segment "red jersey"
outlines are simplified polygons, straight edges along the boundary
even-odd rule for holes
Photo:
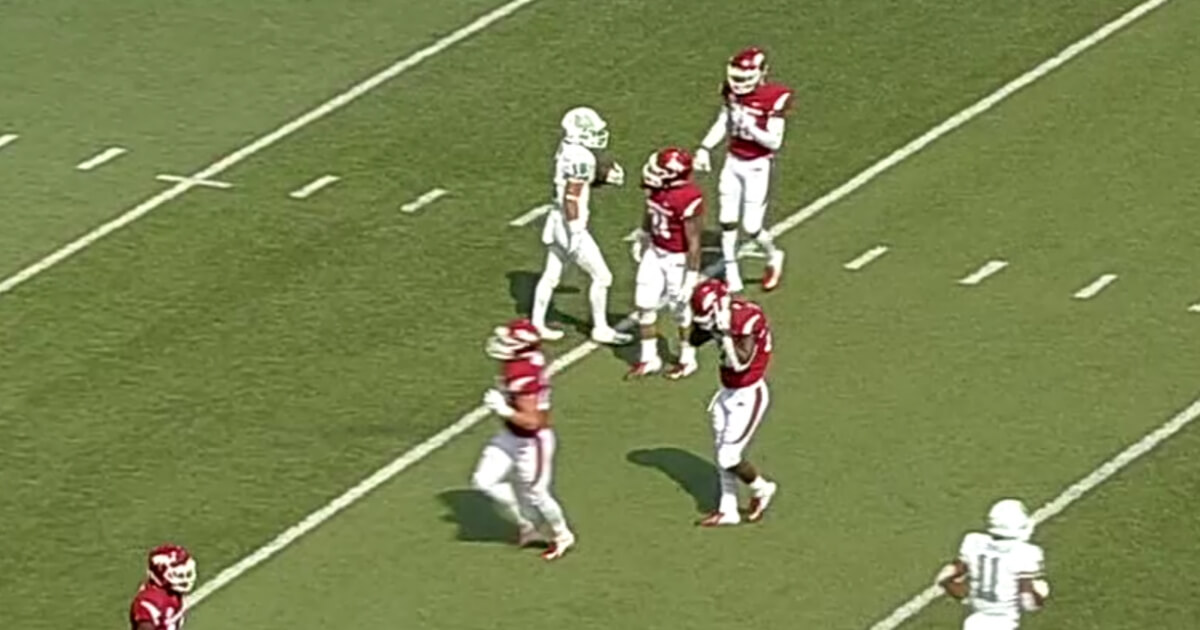
[[[130,608],[130,618],[131,628],[135,630],[140,623],[149,622],[155,630],[178,630],[182,628],[184,623],[184,608],[182,596],[148,581],[142,584],[134,598]]]
[[[545,357],[541,352],[535,351],[503,363],[503,368],[501,389],[506,395],[510,405],[514,405],[518,396],[533,395],[537,396],[537,409],[549,412],[551,389],[545,367]],[[535,433],[517,426],[510,422],[506,421],[507,428],[516,435],[524,437],[534,437]]]
[[[748,94],[738,95],[729,90],[727,82],[722,84],[722,96],[727,106],[731,109],[738,108],[754,117],[757,128],[766,130],[768,120],[777,117],[784,117],[789,112],[792,101],[793,91],[785,85],[767,82],[760,85]],[[751,139],[740,137],[730,124],[728,147],[730,155],[746,160],[773,156],[774,152]]]
[[[764,378],[769,363],[772,350],[772,337],[768,321],[762,308],[757,304],[735,296],[731,299],[730,310],[730,335],[736,343],[742,338],[749,336],[754,339],[754,350],[746,370],[738,372],[729,367],[724,357],[720,369],[720,379],[723,386],[732,389],[738,389],[755,385]]]
[[[667,188],[649,190],[647,194],[646,210],[650,219],[650,235],[652,244],[660,250],[673,253],[686,253],[689,245],[685,229],[685,220],[704,213],[703,192],[693,181],[687,181],[681,185]]]

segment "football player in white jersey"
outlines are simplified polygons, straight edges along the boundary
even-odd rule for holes
[[[545,341],[562,339],[563,332],[546,326],[546,317],[553,294],[567,265],[574,262],[591,277],[589,296],[593,317],[592,339],[598,343],[623,344],[632,342],[632,335],[614,330],[607,320],[607,296],[613,279],[612,274],[595,240],[588,230],[591,191],[594,185],[623,185],[624,174],[620,166],[614,162],[599,173],[595,151],[605,149],[609,134],[606,123],[596,111],[587,107],[578,107],[566,112],[561,123],[563,135],[555,157],[553,208],[547,215],[542,234],[542,241],[548,248],[544,270],[535,289],[531,321]]]
[[[949,595],[964,602],[970,611],[962,626],[963,630],[1018,630],[1021,614],[1040,610],[1049,595],[1049,585],[1043,577],[1043,550],[1029,541],[1035,525],[1021,502],[1015,499],[1005,499],[996,503],[989,512],[987,532],[972,532],[965,535],[960,546],[959,557],[940,571],[936,581]]]

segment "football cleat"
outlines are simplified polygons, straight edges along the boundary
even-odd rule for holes
[[[765,513],[778,489],[777,483],[772,482],[768,482],[768,485],[761,491],[754,494],[750,501],[749,508],[747,514],[747,520],[752,523],[761,521]]]
[[[673,380],[679,380],[687,377],[694,373],[698,370],[698,363],[694,361],[690,362],[684,362],[673,365],[664,375],[667,378]]]
[[[702,527],[717,527],[731,525],[736,525],[740,523],[740,516],[735,513],[731,514],[722,513],[718,510],[710,513],[698,521],[696,524]]]
[[[725,284],[729,293],[739,293],[744,290],[744,286],[737,263],[726,263],[725,270]]]
[[[777,287],[781,278],[783,265],[784,255],[783,251],[776,251],[772,256],[765,268],[762,281],[762,286],[765,291],[772,291]]]
[[[564,556],[569,549],[573,547],[576,541],[574,535],[569,534],[551,542],[550,547],[541,554],[542,558],[547,561],[551,561],[556,560]]]
[[[537,328],[537,332],[543,341],[556,341],[560,340],[564,337],[565,333],[561,330],[542,326]]]
[[[591,334],[591,338],[594,342],[607,345],[624,345],[632,342],[633,338],[631,334],[618,331],[610,327],[597,327],[592,330]]]
[[[631,367],[626,376],[627,379],[634,379],[656,373],[661,371],[663,367],[663,363],[660,358],[656,357],[650,361],[640,361],[636,363]]]
[[[546,536],[531,524],[521,525],[519,531],[517,544],[519,548],[524,548],[530,546],[547,542]]]

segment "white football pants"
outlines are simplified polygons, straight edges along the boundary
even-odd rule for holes
[[[543,429],[534,437],[520,437],[503,427],[484,447],[471,479],[472,487],[487,494],[498,503],[510,518],[523,527],[543,523],[551,528],[556,537],[568,531],[562,508],[551,492],[556,437],[552,429]]]
[[[718,186],[719,202],[718,222],[722,224],[737,224],[740,219],[744,233],[753,235],[763,229],[769,189],[772,159],[764,157],[752,160],[744,160],[731,155],[727,155],[720,173]]]

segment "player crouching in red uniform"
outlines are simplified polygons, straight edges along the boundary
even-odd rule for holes
[[[163,544],[151,550],[148,557],[147,577],[140,587],[132,602],[129,615],[132,630],[177,630],[182,627],[184,614],[184,596],[193,589],[196,578],[196,563],[187,550],[179,545]]]
[[[721,387],[712,398],[708,408],[711,415],[715,454],[720,476],[720,497],[717,509],[699,522],[704,526],[732,525],[741,522],[738,506],[738,479],[749,487],[752,496],[745,519],[751,523],[761,520],[777,491],[777,484],[763,477],[752,463],[743,456],[762,422],[769,404],[769,390],[765,378],[772,350],[772,336],[765,313],[758,304],[731,294],[722,280],[710,279],[698,285],[692,295],[691,306],[693,313],[693,345],[697,346],[712,338],[717,343],[721,354],[719,373]]]

